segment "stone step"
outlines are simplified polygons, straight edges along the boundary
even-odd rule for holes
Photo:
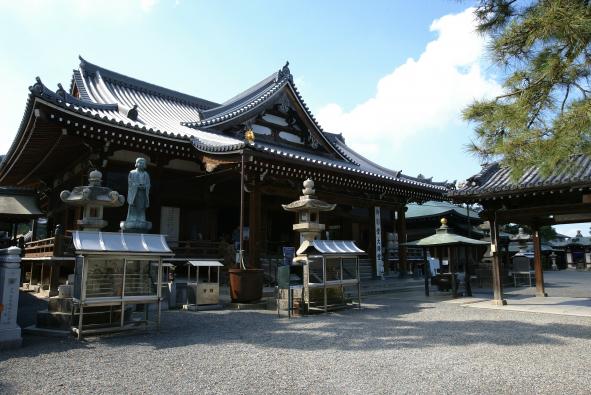
[[[48,301],[48,311],[50,312],[71,313],[73,306],[73,298],[67,298],[51,297]]]

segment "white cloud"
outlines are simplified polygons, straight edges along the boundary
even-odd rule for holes
[[[157,0],[140,0],[140,8],[145,12],[150,12],[156,4],[157,2]],[[175,6],[179,4],[177,3],[175,3]]]
[[[402,142],[412,136],[422,133],[435,133],[445,130],[451,126],[465,127],[461,120],[461,110],[475,98],[498,93],[501,89],[493,78],[485,75],[481,64],[485,50],[485,39],[475,32],[474,9],[470,8],[459,14],[447,15],[433,21],[429,29],[437,33],[437,38],[427,44],[424,51],[417,60],[410,58],[379,81],[374,97],[356,106],[350,111],[346,111],[336,103],[327,104],[316,113],[320,122],[327,131],[342,132],[350,145],[361,153],[387,166],[397,166],[393,163],[389,163],[393,150],[400,149]]]

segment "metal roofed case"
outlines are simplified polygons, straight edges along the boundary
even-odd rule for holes
[[[311,241],[305,240],[297,251],[297,254],[300,255],[305,253],[310,254],[317,252],[321,254],[354,255],[362,255],[366,253],[357,246],[354,241],[344,240],[313,240]]]
[[[174,255],[167,243],[164,235],[156,234],[141,234],[110,232],[82,231],[73,231],[73,242],[77,253],[94,252],[100,252],[110,254],[132,253],[162,255]]]

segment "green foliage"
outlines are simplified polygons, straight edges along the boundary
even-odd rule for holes
[[[511,168],[513,177],[517,178],[533,165],[539,167],[543,174],[548,174],[557,167],[568,165],[562,160],[578,154],[591,154],[591,0],[547,0],[529,1],[507,0],[481,0],[476,11],[479,31],[490,37],[490,55],[497,65],[506,70],[506,77],[503,84],[504,94],[489,100],[477,100],[463,111],[464,118],[475,123],[475,138],[468,149],[486,161],[499,159]]]
[[[557,234],[557,233],[554,227],[550,226],[542,226],[544,227],[540,227],[539,231],[541,240],[546,241],[552,240],[556,238]]]

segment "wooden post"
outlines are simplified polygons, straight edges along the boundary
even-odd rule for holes
[[[535,227],[533,233],[534,255],[534,264],[536,287],[536,296],[541,297],[545,297],[549,295],[545,292],[544,281],[542,264],[541,253],[541,240],[539,234],[539,228]]]
[[[159,232],[164,232],[161,228],[162,204],[162,192],[166,189],[163,188],[164,174],[163,170],[164,162],[156,161],[156,168],[153,172],[152,185],[150,201],[150,205],[151,221],[154,229],[158,229]]]
[[[500,305],[506,305],[507,303],[503,296],[502,272],[501,253],[499,243],[499,237],[498,224],[495,217],[495,220],[490,220],[491,224],[491,242],[492,264],[492,277],[493,299],[493,304]]]
[[[456,269],[457,269],[453,263],[452,256],[451,247],[448,246],[447,250],[448,256],[448,270],[450,274],[452,293],[452,297],[457,299],[458,295],[458,285],[456,279]]]
[[[59,261],[53,261],[51,267],[50,271],[49,288],[49,297],[58,295],[59,280],[61,267],[61,262]]]
[[[250,186],[251,191],[249,198],[249,243],[248,266],[250,268],[257,268],[260,266],[259,262],[261,242],[260,244],[261,212],[261,196],[260,185],[254,184]]]
[[[400,277],[406,277],[408,273],[407,251],[406,246],[399,244],[402,243],[406,243],[407,240],[405,215],[406,207],[401,205],[397,210],[397,225],[398,241],[399,245],[398,249],[399,267]]]
[[[38,219],[36,218],[37,219],[33,219],[31,225],[31,230],[32,234],[31,241],[35,241],[37,240],[38,224]]]
[[[430,290],[429,283],[431,275],[430,265],[427,256],[426,248],[423,248],[422,250],[424,262],[424,279],[425,295],[428,296],[430,295]]]

